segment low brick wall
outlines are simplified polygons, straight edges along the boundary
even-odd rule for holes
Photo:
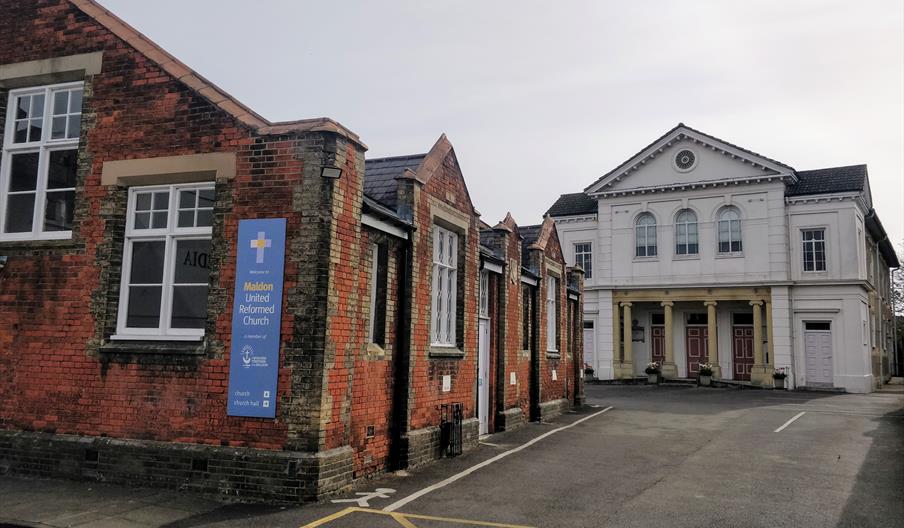
[[[571,403],[568,399],[559,399],[540,403],[540,420],[548,420],[560,415],[573,407]]]
[[[236,502],[276,502],[295,503],[315,500],[346,489],[353,479],[353,452],[348,446],[317,454],[283,451],[160,442],[26,432],[0,431],[0,473],[97,481],[185,490]]]
[[[444,453],[440,450],[440,428],[435,426],[414,430],[408,434],[408,467],[413,468],[423,465],[443,457]],[[475,418],[464,419],[462,424],[463,450],[467,451],[478,445],[479,431],[479,421]]]
[[[497,414],[496,420],[497,426],[497,431],[510,431],[519,428],[525,424],[524,415],[520,407],[517,407],[508,409],[501,413]]]

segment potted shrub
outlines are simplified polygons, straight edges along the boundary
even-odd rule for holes
[[[648,376],[648,384],[659,384],[660,368],[660,364],[654,361],[649,363],[646,367],[645,372]]]
[[[712,378],[713,370],[713,366],[708,363],[701,363],[699,366],[699,386],[710,386]]]
[[[586,377],[592,379],[594,375],[595,371],[589,363],[585,363],[584,368],[584,373]]]
[[[787,375],[785,368],[776,368],[773,373],[774,388],[782,390],[785,388],[785,379]]]

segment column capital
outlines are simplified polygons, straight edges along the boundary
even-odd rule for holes
[[[625,302],[620,302],[620,306],[625,307],[630,307],[634,304],[632,302],[628,301],[623,301]]]
[[[670,307],[674,306],[674,302],[670,300],[665,300],[667,301],[663,301],[659,304],[663,307]]]
[[[717,305],[717,301],[712,300],[708,300],[703,302],[704,306],[715,306]]]
[[[761,306],[763,305],[763,301],[761,300],[753,300],[748,303],[752,306]]]

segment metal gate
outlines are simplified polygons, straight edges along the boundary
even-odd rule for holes
[[[440,445],[443,454],[450,457],[461,455],[463,450],[462,426],[463,422],[463,403],[441,404]]]

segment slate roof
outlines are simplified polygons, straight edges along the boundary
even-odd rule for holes
[[[396,178],[404,173],[405,169],[416,170],[427,155],[427,153],[421,154],[373,159],[366,160],[365,166],[364,193],[394,211],[397,207],[397,191],[398,185]]]
[[[598,210],[598,205],[596,200],[581,192],[581,193],[562,194],[549,209],[546,214],[556,217],[557,216],[584,215],[589,214],[597,214]]]
[[[804,171],[798,171],[797,175],[799,179],[798,183],[789,187],[786,192],[786,196],[793,196],[848,192],[860,192],[864,190],[867,176],[867,166],[863,164]]]
[[[531,225],[529,226],[519,226],[519,232],[522,237],[522,247],[524,251],[531,245],[535,243],[538,239],[541,231],[542,225]]]

